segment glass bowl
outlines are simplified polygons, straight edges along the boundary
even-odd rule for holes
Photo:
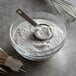
[[[17,45],[13,37],[14,33],[15,29],[16,30],[20,23],[25,22],[25,20],[21,17],[19,16],[12,24],[10,28],[10,38],[12,45],[20,55],[27,59],[35,61],[39,60],[43,60],[49,57],[50,57],[56,53],[61,49],[65,42],[66,36],[66,28],[65,24],[62,19],[61,19],[57,17],[52,14],[43,12],[36,12],[31,14],[30,13],[30,17],[33,19],[44,19],[48,20],[53,23],[57,25],[63,32],[64,34],[64,38],[62,42],[60,43],[62,44],[60,44],[56,47],[53,49],[51,49],[52,51],[49,50],[44,52],[32,52],[34,51],[29,52],[25,49]],[[39,55],[38,56],[38,54],[39,54]]]

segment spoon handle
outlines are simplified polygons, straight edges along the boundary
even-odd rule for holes
[[[33,25],[34,27],[37,26],[37,23],[27,15],[20,9],[19,9],[15,12],[18,14],[23,18]]]

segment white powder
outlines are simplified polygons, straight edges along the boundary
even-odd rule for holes
[[[44,54],[43,53],[48,51],[48,54],[50,52],[51,53],[54,51],[52,49],[56,48],[57,46],[61,44],[65,37],[63,31],[57,26],[51,22],[47,20],[41,19],[33,19],[39,24],[45,24],[49,25],[49,26],[51,29],[52,33],[52,37],[49,39],[41,41],[37,39],[32,35],[35,31],[36,27],[33,26],[28,22],[27,21],[23,22],[20,24],[19,25],[15,31],[13,37],[17,45],[24,49],[26,50],[24,51],[27,51],[30,55],[37,56],[43,56],[40,54]],[[45,36],[47,36],[46,33]],[[34,55],[35,52],[36,55]],[[50,33],[51,35],[51,32]],[[46,53],[45,54],[46,56]]]

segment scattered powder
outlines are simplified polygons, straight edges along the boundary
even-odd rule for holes
[[[24,51],[27,51],[30,55],[37,56],[43,56],[40,54],[44,54],[42,53],[49,51],[48,54],[50,52],[51,53],[54,51],[52,49],[56,48],[57,46],[61,44],[65,37],[63,31],[57,26],[53,23],[47,20],[41,19],[33,19],[39,24],[45,24],[49,25],[49,26],[51,29],[53,36],[49,39],[41,41],[37,39],[33,36],[33,34],[35,31],[36,27],[33,26],[28,22],[27,21],[23,22],[20,24],[19,25],[15,31],[13,35],[14,40],[18,46],[19,46],[24,49],[26,50]],[[45,54],[46,56],[46,53]],[[37,55],[34,55],[35,54]]]

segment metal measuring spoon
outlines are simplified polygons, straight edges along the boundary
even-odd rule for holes
[[[33,34],[36,39],[44,41],[45,40],[52,38],[52,32],[50,27],[48,26],[50,25],[44,24],[38,24],[32,19],[27,15],[20,9],[19,9],[15,12],[18,14],[23,18],[26,20],[35,27],[41,28],[39,29],[35,29],[34,34]],[[45,32],[46,30],[47,34],[45,34]],[[43,30],[44,28],[45,30],[45,31]]]

